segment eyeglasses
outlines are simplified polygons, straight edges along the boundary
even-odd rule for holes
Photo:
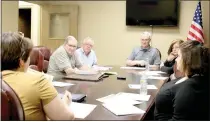
[[[76,45],[66,44],[70,47],[77,48],[77,46]]]

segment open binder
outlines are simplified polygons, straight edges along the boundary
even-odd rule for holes
[[[108,76],[103,74],[105,73],[99,73],[97,74],[85,75],[77,74],[73,74],[66,76],[64,76],[64,78],[69,79],[75,80],[90,81],[98,81],[104,78],[105,77],[106,77]]]

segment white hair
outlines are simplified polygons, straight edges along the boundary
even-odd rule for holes
[[[72,40],[76,40],[77,39],[73,36],[67,36],[65,39],[64,45],[65,44],[69,43],[68,42]]]
[[[88,37],[87,37],[83,40],[83,44],[87,43],[90,44],[94,45],[94,42],[92,38]]]
[[[149,38],[150,40],[151,38],[151,33],[146,31],[142,33],[141,36],[145,36]]]

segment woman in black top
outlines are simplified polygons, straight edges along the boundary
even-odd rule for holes
[[[155,109],[154,116],[155,120],[209,120],[209,83],[209,79],[207,75],[209,74],[208,67],[209,69],[209,50],[201,46],[201,44],[197,41],[187,41],[180,45],[180,49],[178,52],[178,56],[176,60],[177,64],[177,69],[185,73],[185,77],[174,80],[165,84],[161,89],[157,95],[155,103]]]
[[[178,40],[174,40],[170,46],[168,50],[168,56],[165,62],[164,61],[164,66],[161,67],[161,71],[165,72],[170,75],[174,73],[173,68],[173,67],[175,63],[175,59],[176,59],[179,47],[180,44],[184,42],[185,41],[181,40],[177,39]]]

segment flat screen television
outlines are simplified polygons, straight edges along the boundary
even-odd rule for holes
[[[126,25],[129,26],[177,26],[178,24],[178,18],[179,0],[126,0]]]

